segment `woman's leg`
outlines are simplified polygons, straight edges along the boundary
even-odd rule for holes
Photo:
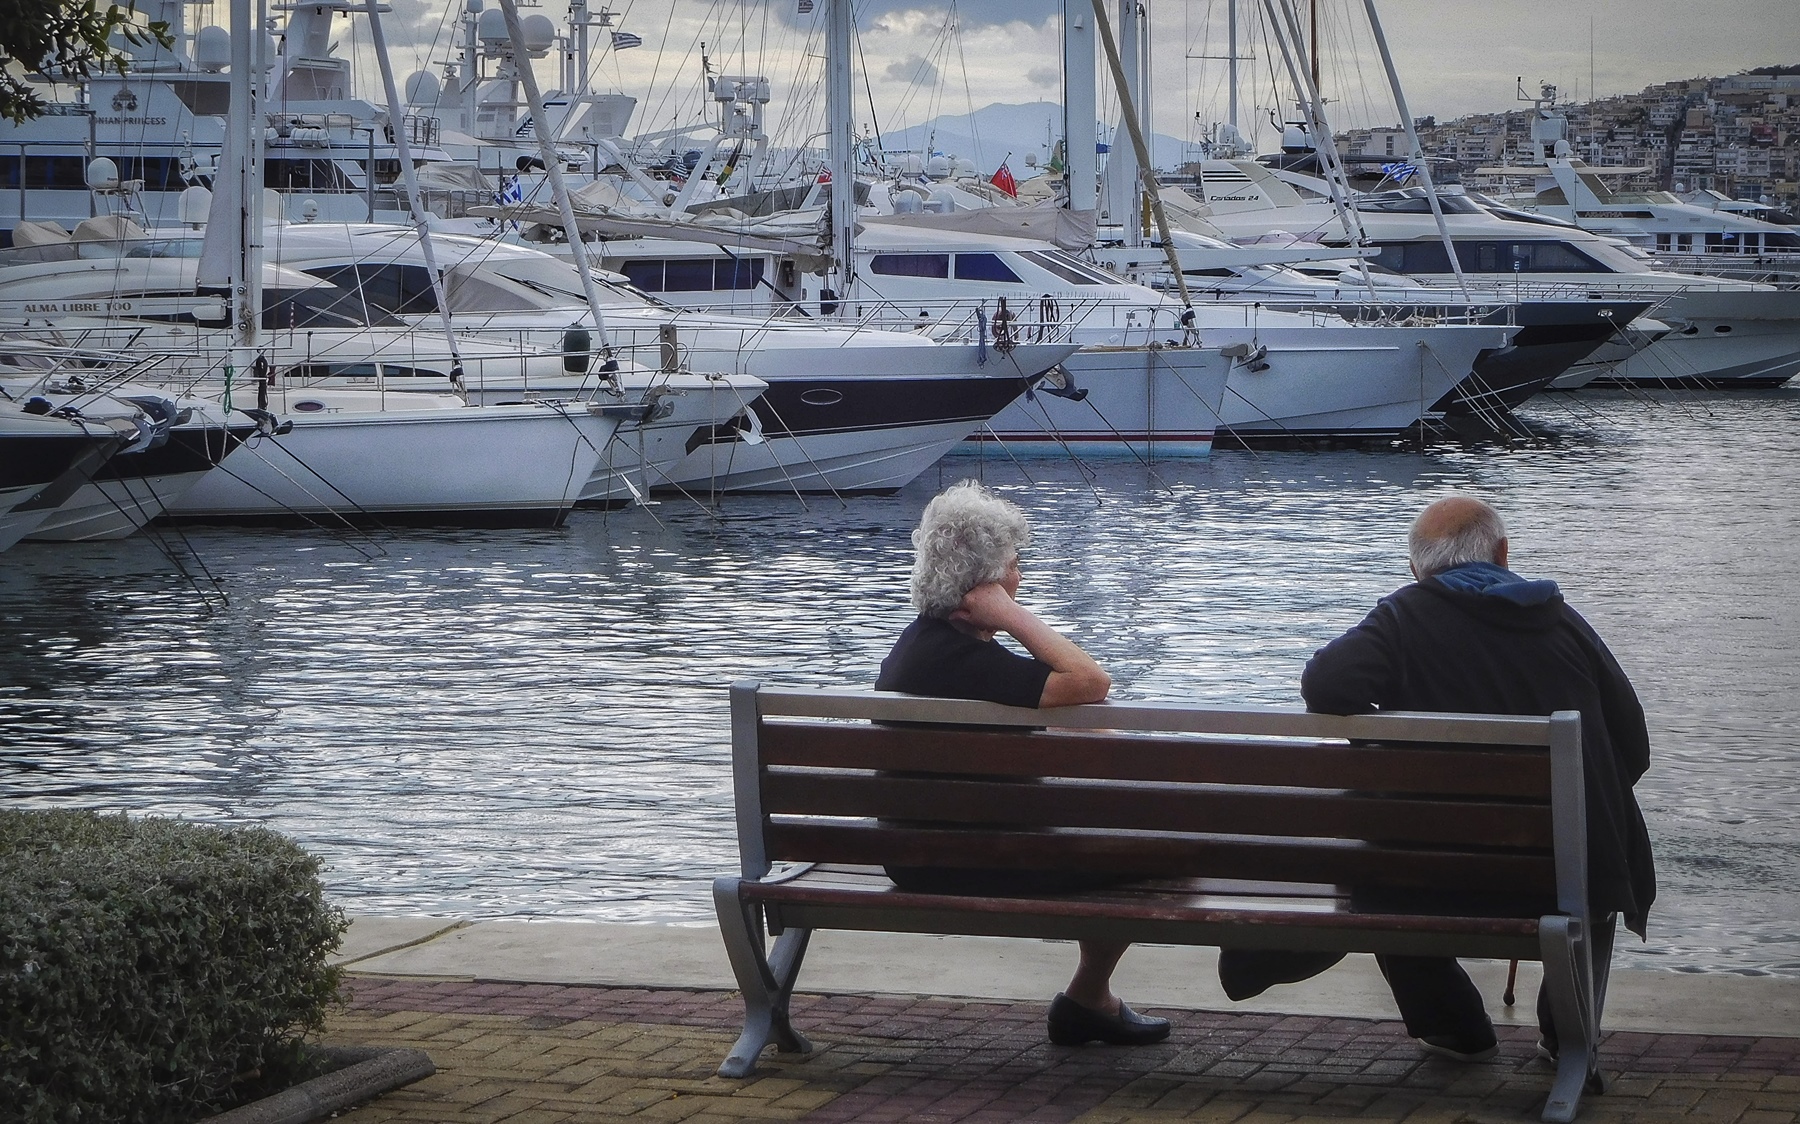
[[[1108,1015],[1117,1015],[1120,1001],[1110,990],[1110,978],[1118,962],[1129,947],[1129,943],[1085,940],[1079,942],[1080,959],[1077,970],[1065,990],[1065,994],[1086,1008]]]

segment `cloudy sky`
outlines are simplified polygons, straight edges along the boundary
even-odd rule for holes
[[[1556,83],[1570,100],[1637,90],[1652,82],[1800,62],[1800,2],[1784,0],[1380,0],[1378,5],[1414,115],[1452,116],[1514,107],[1515,80]],[[1060,101],[1059,3],[1054,0],[864,0],[858,3],[858,124],[875,120],[884,131],[1001,102]],[[778,142],[796,143],[823,126],[820,58],[826,0],[802,15],[799,0],[618,0],[613,9],[616,26],[642,38],[643,47],[601,56],[595,82],[639,97],[638,129],[692,125],[703,112],[701,43],[716,72],[767,74],[776,87],[770,127]],[[1148,0],[1155,79],[1151,105],[1157,131],[1189,140],[1226,113],[1226,0]],[[1335,128],[1398,121],[1360,0],[1320,0],[1324,86]],[[1272,107],[1286,107],[1281,59],[1265,42],[1256,0],[1240,0],[1242,53],[1240,97],[1245,126],[1266,124]],[[395,0],[389,31],[401,73],[450,57],[453,16],[445,12],[446,0]],[[346,28],[344,49],[361,52],[367,32]],[[560,18],[568,0],[544,0],[543,13]]]

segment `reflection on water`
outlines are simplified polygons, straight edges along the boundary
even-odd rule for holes
[[[648,511],[579,512],[562,532],[404,530],[347,540],[322,532],[208,529],[169,542],[199,558],[231,599],[209,605],[146,538],[82,546],[25,544],[0,559],[0,788],[15,805],[91,807],[270,825],[326,857],[335,898],[359,912],[706,920],[709,879],[735,867],[724,686],[742,678],[801,684],[867,683],[904,622],[910,527],[938,486],[976,474],[1027,507],[1036,526],[1021,597],[1092,650],[1114,676],[1117,697],[1295,705],[1302,662],[1406,577],[1405,524],[1426,499],[1454,488],[1491,498],[1510,519],[1516,569],[1558,579],[1630,671],[1651,715],[1655,764],[1639,790],[1657,847],[1661,888],[1648,945],[1625,945],[1620,959],[1641,965],[1800,974],[1800,775],[1789,661],[1800,627],[1787,576],[1800,544],[1792,497],[1800,493],[1800,394],[1564,396],[1535,409],[1560,438],[1527,446],[1400,451],[1221,452],[1209,462],[1071,464],[957,456],[894,498],[731,498],[717,514],[672,501]]]

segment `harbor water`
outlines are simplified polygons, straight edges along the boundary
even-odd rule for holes
[[[1800,601],[1789,584],[1800,555],[1800,390],[1735,394],[1588,393],[1553,397],[1525,409],[1546,439],[1371,450],[1218,451],[1210,460],[1011,461],[1001,453],[954,456],[894,497],[730,497],[710,508],[674,497],[647,508],[577,512],[561,531],[162,529],[110,544],[24,544],[0,556],[0,789],[10,807],[77,807],[276,827],[324,858],[332,898],[356,913],[708,922],[710,879],[736,867],[725,687],[734,681],[867,686],[909,610],[910,527],[939,486],[978,476],[1028,509],[1035,528],[1020,598],[1085,645],[1114,676],[1116,698],[1298,706],[1297,675],[1309,655],[1406,580],[1405,527],[1424,502],[1455,489],[1488,498],[1509,518],[1515,570],[1557,580],[1629,671],[1650,715],[1654,764],[1638,790],[1655,841],[1660,888],[1647,943],[1623,940],[1617,962],[1638,967],[1800,975],[1800,757],[1795,714]]]

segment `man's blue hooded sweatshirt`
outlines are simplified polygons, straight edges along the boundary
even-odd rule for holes
[[[1554,581],[1524,579],[1499,565],[1478,561],[1442,571],[1388,595],[1358,626],[1317,652],[1304,670],[1301,689],[1309,710],[1339,714],[1366,713],[1377,709],[1532,715],[1572,709],[1581,712],[1587,801],[1590,905],[1597,912],[1618,911],[1628,928],[1642,936],[1656,889],[1650,842],[1632,787],[1649,767],[1649,743],[1643,710],[1623,670],[1589,624],[1567,604]]]

